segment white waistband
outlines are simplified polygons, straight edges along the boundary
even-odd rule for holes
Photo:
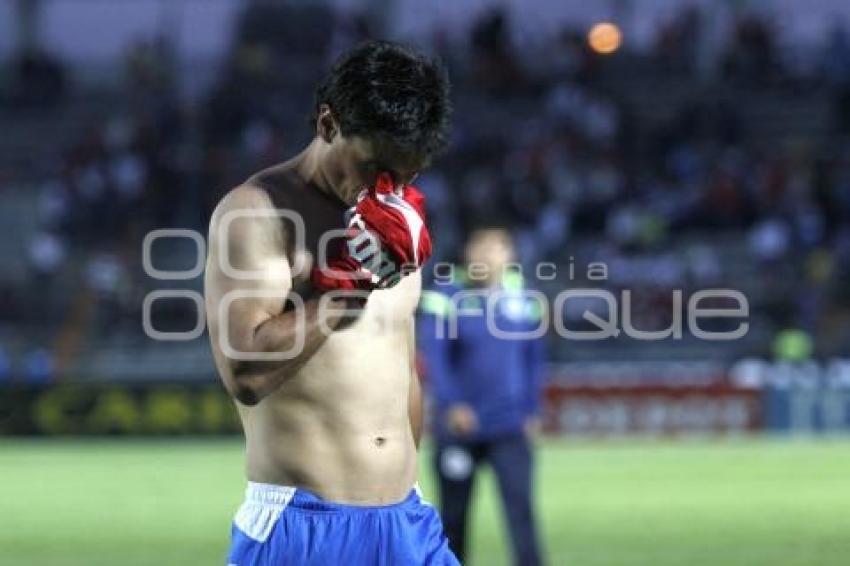
[[[245,497],[246,501],[266,504],[286,506],[295,495],[297,488],[293,486],[289,486],[249,481],[246,488]],[[424,497],[418,481],[411,487],[420,498]]]
[[[246,501],[275,505],[279,505],[286,506],[290,501],[296,492],[296,488],[292,486],[288,486],[255,482],[249,481],[246,490]]]
[[[263,542],[267,540],[279,518],[295,495],[298,488],[291,486],[253,482],[248,482],[246,490],[246,501],[241,505],[234,518],[234,525],[248,536],[256,541]],[[410,498],[396,504],[386,506],[387,509],[409,504]],[[365,506],[361,509],[367,512],[377,507],[371,506]],[[421,494],[418,483],[413,488],[417,494]],[[358,508],[351,506],[343,506],[350,511]],[[417,502],[428,505],[420,496]],[[332,503],[327,504],[333,507],[343,507]]]

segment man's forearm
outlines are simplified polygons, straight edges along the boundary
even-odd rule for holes
[[[421,391],[421,386],[417,372],[413,371],[410,378],[411,380],[409,402],[409,416],[412,433],[415,445],[418,449],[422,435],[423,421],[423,401]]]
[[[304,301],[300,315],[297,309],[281,313],[266,320],[255,328],[252,336],[243,337],[244,349],[251,353],[264,353],[287,352],[297,348],[293,355],[281,360],[233,360],[234,379],[242,391],[244,398],[239,400],[247,404],[255,404],[274,391],[290,376],[306,363],[321,346],[332,332],[342,325],[351,315],[345,311],[348,304],[344,299],[323,300],[319,297]]]

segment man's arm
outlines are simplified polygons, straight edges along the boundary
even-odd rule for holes
[[[474,432],[478,427],[477,416],[471,406],[464,400],[460,390],[450,354],[451,342],[447,336],[448,320],[453,316],[452,311],[453,306],[451,300],[441,292],[433,291],[423,291],[420,307],[420,344],[425,357],[429,385],[437,406],[441,408],[436,417],[443,420],[450,431],[461,436]]]
[[[412,433],[416,447],[419,448],[422,433],[423,421],[423,403],[420,379],[417,369],[416,364],[415,322],[411,316],[408,333],[408,340],[410,360],[409,406],[409,415]]]
[[[524,427],[527,434],[531,437],[537,436],[541,429],[542,423],[541,409],[546,375],[545,350],[545,338],[541,337],[528,341],[526,345],[527,365],[527,382],[525,410],[525,420]]]
[[[452,304],[448,296],[436,291],[427,290],[422,292],[422,297],[420,301],[419,334],[419,343],[425,358],[428,383],[432,389],[433,397],[443,406],[448,406],[463,401],[457,387],[449,352],[450,346],[446,331],[451,313]]]
[[[230,351],[220,348],[220,343],[213,344],[222,378],[230,394],[245,405],[254,405],[274,391],[312,356],[329,336],[323,329],[336,329],[343,320],[345,299],[331,301],[341,309],[320,309],[320,297],[304,299],[302,309],[284,309],[293,284],[290,259],[286,254],[286,242],[290,237],[279,218],[267,214],[275,209],[265,191],[254,187],[243,186],[234,190],[220,203],[212,218],[209,239],[210,251],[205,279],[206,306],[211,339],[220,342],[226,341]],[[284,360],[262,361],[244,359],[245,354],[285,352],[293,348],[303,336],[303,347],[292,357]],[[256,272],[257,276],[250,279],[235,278],[225,271],[220,253],[221,246],[227,246],[228,262],[233,269]],[[228,328],[220,328],[220,307],[230,294],[241,292],[263,295],[237,298],[228,305]],[[226,227],[224,219],[240,210],[239,216]],[[299,276],[308,278],[308,272]]]
[[[526,417],[525,426],[526,432],[532,437],[537,435],[541,428],[541,409],[546,377],[546,337],[542,336],[525,342],[526,355],[527,381],[525,412]],[[535,327],[539,326],[540,318],[548,315],[540,304],[540,310],[534,309],[531,324]]]

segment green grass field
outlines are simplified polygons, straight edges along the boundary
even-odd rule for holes
[[[727,441],[675,441],[545,442],[538,453],[538,502],[549,563],[582,566],[621,565],[684,566],[721,565],[822,566],[850,564],[850,443],[846,440],[741,440]],[[176,439],[159,441],[113,440],[29,441],[0,439],[0,566],[146,566],[223,564],[231,519],[243,492],[241,446],[236,440],[218,441]],[[493,481],[486,473],[477,488],[471,564],[483,566],[511,563]],[[435,496],[427,459],[423,458],[423,487],[427,496]]]

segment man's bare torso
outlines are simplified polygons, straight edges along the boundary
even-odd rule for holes
[[[416,379],[412,366],[413,349],[412,318],[419,296],[421,284],[419,272],[404,278],[395,288],[372,292],[363,313],[351,323],[333,332],[308,358],[286,375],[279,387],[253,406],[236,402],[246,436],[247,478],[252,481],[297,486],[334,501],[358,504],[384,504],[402,500],[416,480],[417,459],[409,412],[412,379]],[[238,281],[223,269],[219,240],[223,215],[246,206],[252,211],[271,211],[281,206],[275,194],[284,194],[299,182],[297,175],[287,174],[285,163],[272,178],[277,184],[247,182],[221,201],[211,222],[209,254],[205,281],[209,326],[216,365],[226,383],[232,370],[220,345],[223,329],[218,304],[232,290],[257,289],[274,294],[276,287],[282,295],[306,277],[308,272],[292,277],[291,266],[294,257],[304,257],[304,249],[297,249],[283,221],[270,215],[265,218],[239,218],[232,223],[248,223],[240,228],[240,248],[248,250],[241,254],[230,251],[228,260],[235,268],[266,273],[257,285]],[[272,301],[267,301],[265,308],[281,311]],[[296,188],[301,191],[319,190],[305,185]],[[305,225],[311,226],[312,218],[304,217]],[[341,213],[337,225],[344,225]]]

